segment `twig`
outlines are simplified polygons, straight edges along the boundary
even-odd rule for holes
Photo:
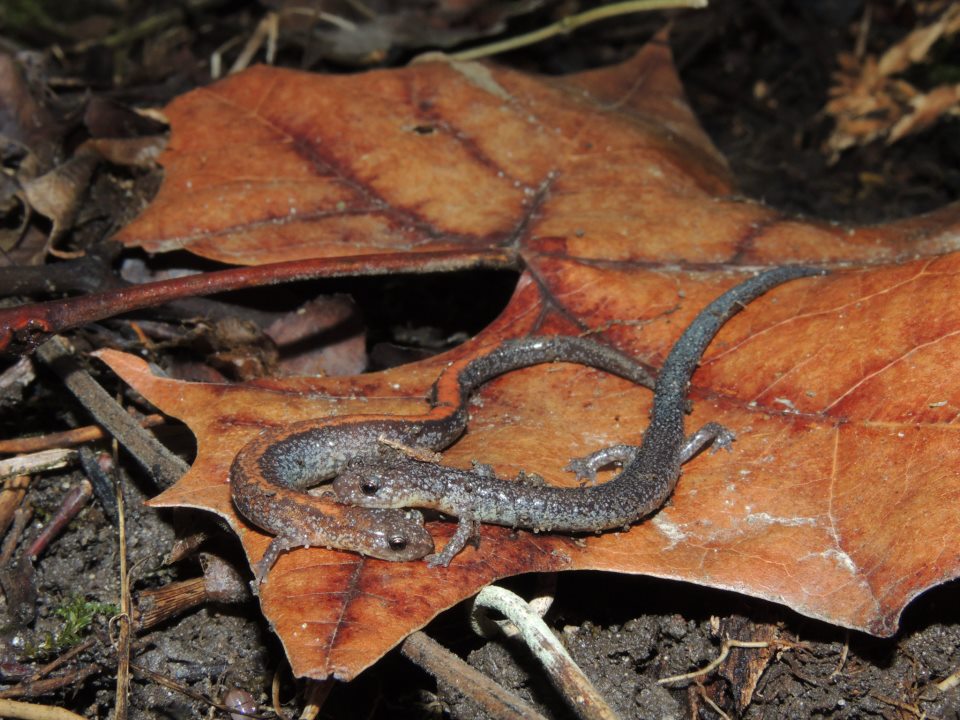
[[[240,53],[229,70],[227,74],[235,74],[247,68],[266,39],[268,44],[265,61],[268,66],[274,64],[277,35],[279,31],[279,15],[275,12],[268,12],[259,22],[252,35],[248,39]]]
[[[73,46],[69,50],[75,53],[83,53],[94,47],[118,48],[132,43],[144,38],[157,35],[160,31],[187,20],[189,12],[195,13],[205,9],[214,8],[225,3],[225,0],[188,0],[183,7],[178,7],[149,16],[140,22],[108,36],[84,41]]]
[[[85,720],[81,716],[65,709],[10,700],[0,699],[0,715],[7,718],[14,718],[20,720]]]
[[[731,720],[729,715],[724,712],[706,693],[702,686],[698,686],[699,693],[702,699],[724,720]]]
[[[77,451],[69,449],[52,449],[31,454],[18,456],[0,461],[0,480],[5,480],[9,478],[37,473],[46,470],[63,468],[75,459]]]
[[[495,637],[499,632],[508,638],[512,638],[520,634],[520,630],[509,620],[496,621],[489,618],[484,608],[475,606],[470,615],[471,628],[478,636],[488,639]],[[541,618],[546,615],[553,603],[557,584],[557,573],[543,573],[538,575],[538,586],[535,592],[535,596],[529,600],[527,604],[534,613]]]
[[[279,665],[273,676],[271,684],[271,701],[274,712],[280,720],[288,720],[287,715],[283,712],[280,697],[280,690],[282,677],[281,672],[281,668]]]
[[[723,644],[719,656],[705,667],[696,671],[679,675],[658,679],[657,684],[664,684],[696,679],[709,673],[721,664],[726,659],[732,647],[749,648],[767,648],[771,643],[764,641],[741,641],[726,639]]]
[[[474,606],[488,607],[499,611],[513,622],[524,641],[546,670],[551,680],[577,714],[586,720],[615,720],[619,716],[608,704],[573,660],[559,641],[542,620],[521,597],[503,588],[496,586],[487,586],[478,595],[474,602]]]
[[[33,512],[31,507],[28,505],[25,507],[19,507],[14,511],[13,526],[12,530],[8,533],[3,543],[2,550],[0,550],[0,568],[6,567],[9,563],[24,531],[31,519]],[[8,597],[8,606],[10,605],[10,601]]]
[[[100,672],[101,668],[95,664],[90,664],[59,676],[33,682],[23,682],[11,688],[0,690],[0,698],[5,698],[43,695],[71,685],[80,684],[88,678]]]
[[[960,668],[948,677],[934,684],[937,689],[942,692],[945,692],[957,686],[960,682]]]
[[[96,638],[91,637],[66,651],[49,663],[38,669],[29,679],[30,682],[35,682],[45,677],[58,668],[64,665],[83,652],[94,646],[98,642]]]
[[[336,683],[331,677],[321,681],[312,680],[308,681],[305,691],[305,705],[300,716],[300,720],[314,720],[319,714],[329,695]]]
[[[849,630],[845,630],[844,635],[844,642],[836,668],[830,673],[829,679],[833,679],[840,674],[846,662],[849,651]]]
[[[20,507],[30,482],[29,476],[16,476],[4,481],[2,490],[0,490],[0,537],[5,533],[13,520],[15,511]]]
[[[92,485],[88,480],[84,479],[69,491],[61,502],[56,512],[38,536],[30,545],[26,551],[25,556],[32,560],[36,559],[53,539],[62,532],[67,525],[86,505],[92,495]]]
[[[69,390],[74,394],[96,421],[121,442],[149,474],[165,487],[173,484],[185,473],[188,467],[184,461],[174,455],[154,437],[148,433],[84,370],[79,367],[72,356],[72,348],[63,338],[55,337],[38,349],[38,357],[59,375]]]
[[[423,273],[483,268],[496,269],[516,267],[515,252],[505,248],[492,248],[473,252],[444,251],[398,254],[390,253],[334,258],[319,258],[236,268],[109,290],[78,297],[33,304],[0,310],[0,351],[32,351],[52,334],[123,313],[164,304],[170,301],[252,287],[319,278],[387,275],[405,271]]]
[[[909,703],[871,691],[867,694],[879,701],[906,712],[922,720],[936,720],[925,713],[918,705]]]
[[[105,453],[94,452],[89,447],[83,446],[78,451],[81,466],[92,486],[93,492],[103,511],[112,526],[117,527],[119,522],[119,512],[117,507],[114,486],[116,466],[112,457]]]
[[[132,614],[130,593],[125,518],[125,503],[122,485],[117,472],[118,449],[117,440],[113,439],[114,483],[118,522],[119,572],[120,596],[120,615],[116,618],[119,628],[117,639],[117,651],[116,703],[115,720],[126,720],[129,703],[131,623]]]
[[[449,55],[455,60],[464,61],[474,60],[513,50],[540,42],[555,36],[567,34],[582,26],[598,21],[632,13],[677,8],[702,8],[707,6],[707,0],[631,0],[624,2],[607,4],[575,15],[568,16],[539,30]]]
[[[237,604],[248,601],[252,597],[249,585],[233,565],[210,553],[202,553],[200,557],[203,570],[203,576],[167,584],[155,589],[139,591],[135,615],[137,630],[141,632],[203,603],[212,602],[226,604]]]
[[[96,425],[88,425],[65,431],[30,437],[15,438],[0,440],[0,454],[27,453],[56,448],[72,447],[105,438],[107,434],[102,428]],[[138,421],[143,428],[152,428],[163,424],[167,421],[164,416],[157,414],[152,414],[142,418]]]
[[[149,679],[166,688],[182,694],[196,701],[207,704],[226,713],[237,713],[236,709],[223,704],[215,702],[209,698],[186,687],[176,682],[165,676],[133,663],[130,666],[134,674]],[[258,714],[248,714],[244,717],[259,718],[268,718],[273,717],[270,715]]]
[[[406,639],[401,647],[402,654],[434,676],[468,697],[482,708],[487,715],[502,720],[546,720],[543,716],[514,694],[498,685],[422,632],[417,630]]]

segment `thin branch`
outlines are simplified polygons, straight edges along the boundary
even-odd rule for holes
[[[7,718],[23,720],[84,720],[83,717],[65,709],[10,700],[0,699],[0,715]]]
[[[171,485],[183,475],[188,468],[187,464],[175,455],[149,433],[93,379],[91,375],[80,367],[72,356],[73,349],[63,338],[55,337],[40,348],[38,354],[41,360],[59,375],[68,389],[74,394],[96,421],[121,442],[143,467],[153,477],[164,487]]]
[[[109,435],[99,426],[95,425],[88,425],[65,431],[36,436],[6,439],[0,440],[0,453],[28,453],[56,448],[71,447],[102,439]],[[163,424],[167,421],[164,416],[157,414],[152,414],[137,420],[143,428],[155,427]]]
[[[478,704],[489,716],[505,720],[546,720],[543,716],[514,694],[500,686],[469,665],[421,631],[416,631],[406,639],[401,647],[402,654],[428,672],[470,698],[474,702]]]
[[[665,9],[684,8],[703,8],[707,6],[707,0],[631,0],[624,2],[607,4],[575,15],[565,17],[550,25],[532,32],[449,55],[455,60],[464,61],[474,60],[532,45],[556,36],[568,34],[576,29],[591,23],[627,14]]]
[[[170,301],[265,285],[321,278],[388,275],[400,272],[428,273],[481,268],[503,269],[516,267],[515,254],[506,249],[495,248],[476,252],[450,251],[399,254],[391,253],[335,258],[318,258],[237,268],[130,286],[67,299],[33,304],[0,310],[0,351],[17,352],[31,352],[53,334],[123,313],[164,304]]]

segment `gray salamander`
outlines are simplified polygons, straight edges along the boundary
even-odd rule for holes
[[[434,450],[445,448],[461,435],[468,421],[467,403],[471,393],[488,380],[513,370],[558,360],[592,366],[652,389],[653,377],[633,359],[587,338],[547,335],[507,341],[473,360],[448,367],[433,385],[430,412],[417,416],[357,415],[301,421],[265,430],[240,450],[230,469],[231,496],[237,509],[248,520],[275,537],[254,570],[259,583],[281,552],[298,547],[318,546],[346,549],[385,560],[411,560],[426,556],[434,550],[433,540],[424,526],[423,515],[415,510],[361,508],[337,505],[303,491],[338,474],[351,460],[376,458],[383,440]]]
[[[709,423],[686,439],[684,428],[684,407],[687,388],[702,355],[723,324],[747,304],[773,288],[794,278],[824,274],[820,269],[792,265],[766,271],[735,286],[707,305],[684,331],[671,350],[657,379],[650,422],[639,447],[613,446],[571,464],[578,475],[592,475],[597,468],[616,460],[623,463],[620,473],[604,484],[579,488],[561,488],[497,478],[485,470],[459,470],[386,450],[377,457],[366,456],[350,463],[334,481],[334,493],[339,502],[364,507],[395,508],[410,507],[431,508],[459,518],[457,531],[441,553],[429,558],[430,564],[446,566],[477,533],[479,522],[544,531],[587,532],[626,527],[662,506],[679,480],[680,466],[710,442],[727,448],[734,435],[716,423]]]

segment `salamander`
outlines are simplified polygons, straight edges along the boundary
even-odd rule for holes
[[[723,324],[750,302],[782,283],[798,278],[823,274],[819,269],[801,266],[786,266],[757,274],[723,293],[701,311],[673,345],[657,378],[650,420],[639,446],[613,446],[572,464],[579,475],[591,475],[597,468],[616,460],[623,464],[619,474],[603,484],[578,488],[564,488],[498,478],[485,469],[461,470],[391,451],[355,459],[337,476],[332,487],[338,502],[364,507],[395,508],[410,507],[429,508],[460,518],[457,531],[440,554],[428,557],[430,564],[446,566],[477,533],[480,522],[541,531],[592,532],[627,527],[663,506],[679,480],[681,465],[710,443],[728,448],[735,435],[716,423],[709,423],[688,438],[684,430],[684,409],[688,386],[701,357]]]
[[[433,540],[425,528],[422,514],[416,510],[354,508],[328,502],[321,496],[309,495],[303,491],[335,476],[351,461],[376,458],[383,441],[435,450],[447,447],[463,433],[468,420],[467,404],[471,394],[482,384],[504,373],[533,365],[557,361],[576,363],[594,367],[652,389],[655,381],[642,364],[587,337],[545,336],[508,340],[457,369],[448,365],[431,389],[431,408],[426,414],[411,416],[361,415],[305,420],[264,430],[237,453],[230,470],[231,495],[236,508],[247,520],[275,536],[254,572],[259,583],[281,552],[298,547],[320,546],[347,549],[383,560],[413,560],[433,552]]]

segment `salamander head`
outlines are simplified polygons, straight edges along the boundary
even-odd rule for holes
[[[384,510],[369,510],[364,513],[364,523],[370,522],[365,529],[363,554],[389,561],[408,561],[422,558],[434,551],[433,539],[425,527],[423,515],[419,511],[383,509]]]
[[[407,458],[394,458],[388,461],[384,460],[351,463],[342,470],[333,482],[332,489],[337,502],[368,508],[432,507],[431,503],[422,491],[421,484],[418,480],[424,472],[424,468],[438,468],[439,466],[420,462]]]

